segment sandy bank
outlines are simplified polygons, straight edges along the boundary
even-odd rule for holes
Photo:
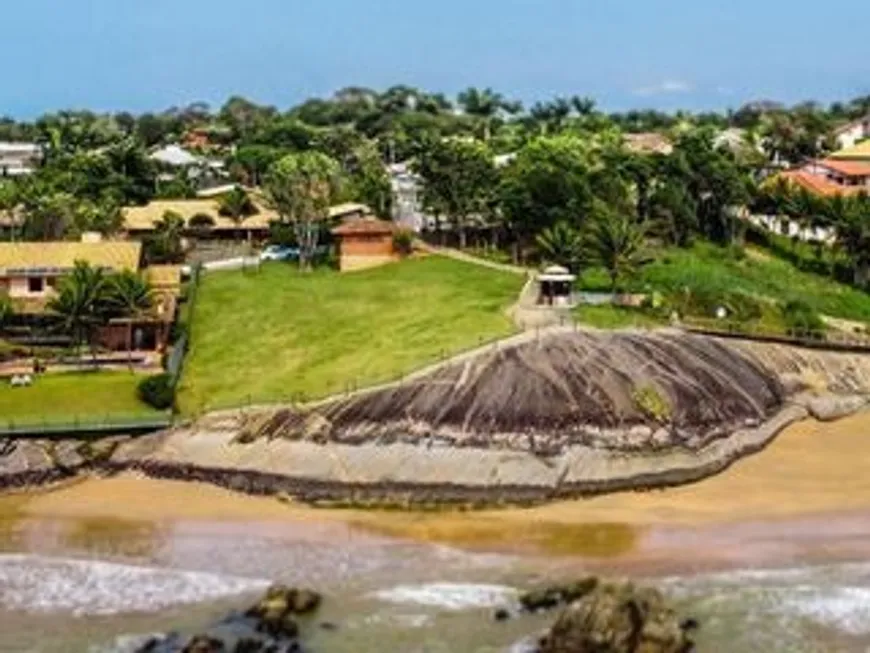
[[[0,513],[12,508],[24,516],[48,518],[120,518],[148,520],[309,521],[341,521],[388,535],[457,544],[474,548],[527,549],[602,557],[632,553],[651,563],[689,542],[694,556],[722,557],[731,546],[734,556],[747,556],[747,539],[776,543],[777,552],[804,540],[807,555],[856,554],[856,539],[866,543],[870,519],[870,414],[864,413],[833,423],[804,422],[790,427],[762,453],[741,461],[717,477],[689,486],[645,493],[624,493],[530,508],[467,513],[448,511],[433,513],[376,511],[318,510],[265,497],[246,496],[204,484],[147,479],[128,474],[108,479],[90,479],[61,489],[0,498]]]

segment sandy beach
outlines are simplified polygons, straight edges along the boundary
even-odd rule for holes
[[[773,539],[805,545],[805,554],[819,551],[819,533],[825,533],[824,551],[852,555],[862,536],[870,531],[870,413],[863,413],[834,423],[806,421],[786,429],[766,451],[739,462],[723,474],[693,485],[645,493],[624,493],[529,508],[468,513],[455,511],[430,512],[364,511],[315,509],[270,498],[247,496],[208,485],[148,479],[129,474],[105,479],[86,479],[54,489],[0,497],[0,512],[34,518],[100,518],[145,521],[343,522],[365,530],[396,537],[449,543],[476,549],[521,550],[610,558],[634,552],[649,561],[670,555],[690,539],[695,552],[745,549],[748,541]]]

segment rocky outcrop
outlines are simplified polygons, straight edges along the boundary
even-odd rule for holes
[[[152,477],[207,482],[245,493],[280,496],[311,503],[362,507],[387,504],[397,506],[526,504],[620,491],[653,489],[692,483],[722,472],[738,459],[761,451],[786,427],[811,415],[822,420],[836,419],[865,408],[870,397],[870,357],[715,339],[672,331],[608,333],[560,329],[535,338],[531,336],[422,372],[408,381],[303,407],[221,412],[161,434],[105,440],[8,441],[0,444],[0,488],[54,482],[88,470],[107,474],[135,469]]]
[[[135,653],[302,653],[303,649],[300,639],[300,619],[310,618],[318,609],[322,600],[320,595],[312,590],[295,588],[279,585],[271,587],[262,598],[243,612],[230,614],[213,627],[192,636],[174,634],[160,638],[153,638],[143,644]]]
[[[522,596],[523,607],[531,606],[537,609],[567,604],[550,630],[540,639],[538,653],[687,653],[695,649],[692,634],[697,625],[692,619],[681,619],[662,593],[655,589],[637,587],[629,583],[609,583],[590,578],[573,583],[546,588]]]
[[[125,437],[111,437],[96,440],[64,439],[40,440],[27,438],[17,439],[8,439],[0,441],[0,490],[4,490],[43,485],[68,479],[88,470],[102,469],[109,461],[119,445],[132,439]]]
[[[261,437],[348,444],[401,442],[529,451],[537,455],[554,456],[576,445],[630,452],[677,446],[696,448],[746,426],[760,424],[781,409],[787,396],[778,378],[752,359],[712,339],[667,331],[648,333],[580,331],[568,330],[551,331],[538,339],[495,348],[398,385],[299,410],[289,409],[260,413],[246,419],[237,441],[247,444]]]

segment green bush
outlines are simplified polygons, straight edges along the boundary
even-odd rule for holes
[[[763,308],[761,302],[746,294],[734,292],[724,292],[702,287],[695,287],[672,293],[663,298],[657,310],[661,314],[669,314],[675,311],[682,317],[716,318],[719,308],[725,308],[727,320],[737,322],[754,322],[760,320],[763,314]]]
[[[407,256],[411,254],[413,250],[413,234],[407,230],[402,230],[395,233],[393,237],[393,247],[397,253],[403,256]]]
[[[161,410],[167,410],[174,407],[175,399],[175,390],[173,385],[171,375],[164,373],[145,378],[139,384],[137,389],[138,397],[144,402],[156,409]]]
[[[632,398],[639,409],[650,418],[662,424],[669,422],[672,418],[673,410],[667,396],[663,395],[654,385],[645,385],[634,389]]]
[[[825,332],[825,324],[819,315],[805,302],[801,300],[793,300],[784,305],[781,309],[782,318],[787,330],[790,335],[806,335],[819,336]]]

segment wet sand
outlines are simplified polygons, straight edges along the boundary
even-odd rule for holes
[[[269,498],[246,496],[207,485],[152,480],[129,475],[108,479],[89,479],[55,490],[0,497],[0,514],[13,511],[23,518],[108,518],[149,521],[344,522],[361,529],[395,537],[448,543],[473,549],[542,552],[605,560],[620,558],[655,567],[684,554],[700,565],[716,567],[786,556],[804,559],[854,559],[870,555],[870,412],[833,423],[805,422],[790,427],[764,452],[739,462],[720,476],[689,486],[646,493],[626,493],[523,509],[465,513],[454,511],[428,513],[385,511],[318,510]]]

